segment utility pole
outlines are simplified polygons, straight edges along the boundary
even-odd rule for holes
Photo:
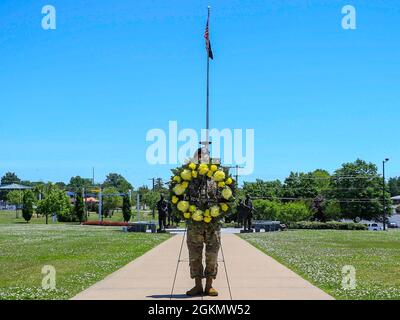
[[[131,211],[132,207],[131,205],[132,201],[132,191],[133,190],[129,189],[128,194],[129,198],[129,202],[130,206],[129,208]]]
[[[102,215],[102,188],[100,188],[99,195],[99,203],[98,207],[99,213],[99,221],[101,222],[103,220]]]
[[[82,191],[82,196],[84,204],[84,210],[86,217],[86,221],[88,218],[88,212],[86,203],[85,194],[85,189],[83,186]]]
[[[152,181],[152,191],[154,191],[155,187],[155,179],[157,178],[152,177],[154,178],[148,179]]]
[[[383,229],[385,232],[386,228],[386,206],[385,193],[386,195],[385,188],[385,165],[389,160],[387,157],[386,159],[382,161],[383,169],[383,182],[382,187],[383,199]]]
[[[137,193],[137,217],[139,223],[140,221],[140,195],[141,194]]]
[[[94,187],[95,183],[95,170],[93,166],[92,168],[92,184]]]

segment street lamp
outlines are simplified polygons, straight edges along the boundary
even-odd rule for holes
[[[386,211],[385,194],[385,165],[389,160],[387,157],[386,159],[382,161],[383,169],[383,182],[382,186],[383,198],[383,230],[386,230]]]

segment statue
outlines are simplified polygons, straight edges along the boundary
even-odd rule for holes
[[[161,232],[165,232],[166,225],[166,221],[168,209],[168,203],[164,200],[164,196],[162,195],[161,195],[159,200],[156,205],[158,212],[159,218],[158,216],[159,223],[159,227],[158,232],[163,233]]]
[[[243,221],[244,231],[247,232],[253,232],[252,226],[253,210],[254,210],[252,202],[250,197],[247,193],[244,205],[245,210],[244,211],[244,216]]]

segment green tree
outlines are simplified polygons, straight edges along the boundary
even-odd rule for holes
[[[15,206],[16,208],[16,218],[18,218],[18,209],[23,203],[23,192],[19,190],[12,190],[14,191],[10,191],[7,195],[7,202]]]
[[[312,213],[308,205],[305,203],[301,201],[297,201],[295,202],[291,202],[283,204],[281,209],[279,213],[279,218],[278,220],[283,223],[295,222],[308,220],[312,217]]]
[[[33,207],[35,201],[35,197],[33,192],[30,190],[26,190],[23,195],[23,204],[22,215],[26,222],[28,222],[31,220],[33,213],[34,210]]]
[[[333,189],[331,193],[332,198],[340,203],[340,206],[343,217],[355,220],[358,217],[362,219],[381,219],[383,210],[382,199],[382,179],[378,174],[378,170],[376,165],[372,163],[368,163],[362,160],[358,159],[354,162],[350,163],[344,163],[341,168],[335,171],[331,179],[331,185]],[[390,203],[390,198],[388,193],[385,201],[387,205]]]
[[[338,220],[342,217],[340,203],[334,200],[330,200],[332,201],[327,201],[327,202],[324,209],[324,213],[327,220]]]
[[[388,185],[389,191],[392,197],[400,195],[400,177],[393,177],[388,180]]]
[[[1,179],[1,185],[8,185],[16,183],[17,184],[21,183],[21,181],[15,173],[11,172],[7,172]]]
[[[84,187],[85,190],[89,190],[93,187],[92,184],[92,179],[82,178],[79,176],[74,176],[76,177],[71,177],[69,184],[68,183],[67,188],[69,191],[76,192],[81,192]]]
[[[301,172],[291,172],[289,176],[285,180],[283,187],[283,196],[287,198],[306,199],[314,199],[318,196],[324,196],[329,189],[330,183],[330,176],[328,172],[324,170],[319,169],[312,172],[305,173]]]
[[[132,214],[131,205],[131,201],[128,194],[125,194],[123,197],[122,211],[124,220],[125,222],[129,222],[131,218]]]
[[[113,188],[117,189],[117,191],[124,193],[128,192],[129,190],[133,190],[133,188],[131,184],[121,175],[116,173],[109,173],[106,178],[106,179],[103,184],[104,189],[105,188]]]
[[[253,200],[253,204],[255,211],[253,215],[254,219],[259,220],[278,220],[282,206],[280,202],[268,200],[261,199]]]
[[[282,184],[279,180],[271,181],[264,181],[257,178],[255,182],[244,182],[243,187],[243,194],[249,194],[253,197],[264,198],[274,199],[280,197],[282,193]]]
[[[308,205],[301,201],[291,202],[285,203],[281,203],[277,201],[264,200],[258,199],[260,200],[254,200],[253,204],[256,211],[254,217],[255,219],[270,220],[278,220],[283,223],[302,221],[310,219],[312,217],[312,213]]]
[[[17,183],[17,184],[21,183],[21,181],[16,174],[11,172],[7,172],[1,179],[1,184],[2,186]],[[0,200],[7,200],[7,194],[11,191],[4,190],[0,190]]]
[[[108,187],[110,188],[105,188],[103,191],[103,205],[102,207],[103,211],[103,215],[108,218],[111,214],[112,216],[114,212],[117,208],[122,206],[122,202],[121,197],[119,192],[116,188],[112,187]]]
[[[76,197],[74,207],[74,214],[76,218],[77,218],[79,222],[83,222],[85,219],[85,211],[84,200],[82,194],[83,193],[78,192],[76,195]]]
[[[146,205],[152,210],[155,210],[156,206],[157,203],[160,198],[160,193],[155,191],[149,191],[145,193],[144,194],[142,198],[142,202]]]
[[[57,188],[53,187],[49,192],[46,197],[38,202],[37,211],[46,217],[46,224],[48,224],[48,216],[55,214],[58,216],[60,221],[71,221],[73,220],[71,207],[70,200],[64,191]]]

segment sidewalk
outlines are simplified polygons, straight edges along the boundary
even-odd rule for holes
[[[223,233],[222,238],[222,247],[225,257],[228,276],[232,295],[232,299],[255,299],[259,300],[278,299],[313,299],[324,300],[333,298],[274,260],[235,235]],[[179,253],[183,235],[176,235],[130,263],[77,295],[72,299],[77,300],[127,299],[131,300],[148,299],[165,299],[169,301]],[[218,276],[214,284],[219,293],[219,297],[201,297],[189,298],[184,293],[194,285],[189,276],[188,253],[185,241],[179,266],[172,299],[200,299],[209,300],[224,299],[229,300],[230,296],[228,284],[221,252],[219,254],[219,271]]]

